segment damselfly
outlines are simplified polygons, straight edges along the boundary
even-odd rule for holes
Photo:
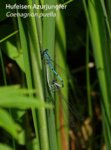
[[[53,61],[48,53],[48,49],[41,51],[41,56],[43,61],[44,59],[46,66],[46,73],[48,85],[51,91],[56,91],[64,86],[64,84],[63,80],[59,74],[58,74],[54,68]],[[71,118],[75,118],[77,120],[83,120],[80,118],[82,118],[80,114],[79,113],[79,109],[78,111],[74,108],[72,103],[71,102],[66,100],[64,96],[63,96],[61,92],[59,93],[61,93],[60,96],[61,94],[60,98],[61,96],[60,100],[61,102],[61,98],[63,100],[65,108],[63,109],[67,109],[67,105],[69,107],[69,111],[71,115]],[[54,79],[51,81],[49,81],[49,72],[48,68],[53,72],[57,79],[56,80]],[[71,123],[71,127],[72,125],[74,128],[75,124],[72,122],[74,122],[72,119]],[[64,119],[65,117],[67,115],[64,115]],[[62,70],[61,66],[59,69],[61,68]],[[66,110],[63,111],[66,112]],[[59,67],[58,64],[57,66]]]
[[[46,65],[48,65],[48,66],[52,71],[58,80],[58,83],[56,79],[55,81],[55,79],[50,82],[49,79],[48,74],[49,76],[48,71],[47,69],[47,79],[49,87],[51,91],[55,91],[63,87],[64,87],[63,79],[61,77],[56,71],[54,68],[53,63],[52,65],[52,60],[49,55],[48,53],[48,49],[44,49],[46,50],[41,51],[41,55],[43,60],[45,61]]]

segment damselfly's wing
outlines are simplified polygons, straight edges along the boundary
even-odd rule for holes
[[[81,124],[83,122],[84,118],[83,115],[85,114],[80,114],[82,113],[78,111],[80,110],[77,110],[74,106],[74,104],[71,100],[70,102],[70,98],[67,100],[69,101],[67,101],[62,93],[60,93],[61,95],[60,101],[62,101],[62,103],[64,103],[63,107],[64,105],[63,109],[64,119],[66,119],[66,117],[65,116],[67,115],[65,115],[67,110],[67,106],[68,107],[69,113],[69,124],[70,128],[73,128],[75,130],[79,129],[80,126],[78,125]]]

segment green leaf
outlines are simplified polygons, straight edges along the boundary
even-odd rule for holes
[[[24,71],[24,67],[23,56],[21,48],[19,51],[16,46],[16,44],[15,46],[12,42],[12,40],[16,42],[13,36],[12,38],[11,38],[7,41],[6,41],[5,45],[4,52],[8,57],[15,61],[16,61],[16,62],[21,69],[23,71]]]
[[[16,97],[18,96],[15,96],[11,97],[4,97],[4,99],[0,99],[0,107],[9,108],[17,108],[21,109],[36,108],[43,108],[41,107],[49,108],[53,108],[51,104],[46,103],[42,102],[38,99],[37,98],[22,96],[20,96]]]
[[[20,126],[14,122],[14,121],[7,111],[6,111],[2,109],[0,109],[0,127],[4,128],[6,131],[10,133],[13,137],[17,138],[18,132],[19,131],[21,130]]]
[[[7,145],[3,144],[0,144],[0,150],[14,150],[12,148]]]
[[[46,107],[47,108],[52,108],[52,105],[47,103],[45,103],[41,101],[40,100],[40,99],[36,97],[34,98],[33,96],[29,96],[25,95],[28,94],[28,95],[33,92],[34,92],[34,90],[32,91],[33,90],[20,89],[19,86],[8,86],[0,88],[0,107],[9,108],[17,108],[21,109],[36,108]]]

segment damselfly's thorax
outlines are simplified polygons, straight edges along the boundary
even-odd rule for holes
[[[43,60],[48,64],[50,64],[51,59],[48,53],[48,49],[44,49],[46,50],[41,51],[41,56],[42,60]]]

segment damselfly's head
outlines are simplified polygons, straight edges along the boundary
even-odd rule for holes
[[[43,59],[45,54],[47,53],[48,49],[44,49],[46,50],[40,50],[41,56],[42,60]]]

